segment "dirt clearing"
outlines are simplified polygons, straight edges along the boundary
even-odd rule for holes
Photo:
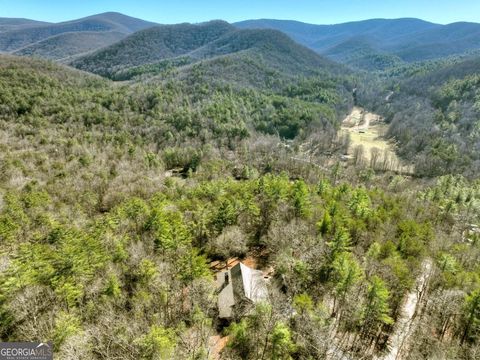
[[[389,127],[379,115],[368,112],[359,107],[354,107],[351,113],[343,120],[341,131],[349,133],[351,141],[348,151],[348,157],[358,164],[363,163],[377,169],[396,171],[406,174],[413,174],[413,166],[404,164],[397,156],[394,151],[395,145],[384,137]]]

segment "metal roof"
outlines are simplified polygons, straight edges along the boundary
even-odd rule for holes
[[[219,318],[232,318],[235,312],[235,308],[239,305],[249,301],[250,304],[268,300],[268,291],[265,280],[261,271],[252,269],[241,263],[239,263],[231,269],[217,274],[217,283],[219,290],[218,298]]]

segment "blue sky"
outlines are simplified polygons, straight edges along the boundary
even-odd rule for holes
[[[480,0],[173,0],[30,0],[0,0],[0,17],[21,17],[56,22],[78,18],[101,12],[114,11],[160,23],[199,22],[214,19],[223,19],[231,22],[248,19],[266,18],[289,19],[319,24],[329,24],[373,18],[386,18],[415,17],[439,23],[448,23],[458,21],[480,22]]]

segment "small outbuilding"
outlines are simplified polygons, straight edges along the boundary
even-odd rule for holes
[[[237,316],[247,315],[252,308],[254,304],[260,302],[268,300],[268,288],[262,271],[256,270],[248,267],[240,262],[228,270],[217,274],[219,319],[231,319]]]

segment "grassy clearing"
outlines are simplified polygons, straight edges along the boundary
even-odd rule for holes
[[[406,173],[413,173],[413,166],[403,164],[401,160],[396,156],[394,144],[386,139],[385,135],[388,129],[388,125],[384,123],[380,116],[370,113],[356,106],[343,122],[342,131],[350,134],[351,142],[348,151],[348,156],[354,156],[355,149],[361,146],[363,147],[362,158],[363,163],[371,164],[372,160],[373,154],[379,150],[381,154],[381,159],[377,162],[388,163],[394,170]]]

